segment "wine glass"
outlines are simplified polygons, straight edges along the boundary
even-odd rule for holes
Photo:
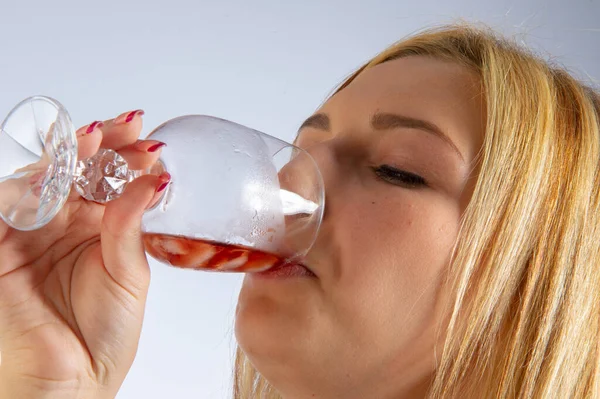
[[[117,198],[130,181],[144,174],[160,174],[166,171],[171,175],[170,183],[157,203],[145,212],[142,223],[146,251],[160,262],[184,268],[238,272],[256,272],[292,263],[300,263],[315,241],[322,219],[324,207],[324,184],[317,165],[309,153],[282,140],[226,120],[204,115],[187,115],[167,121],[152,131],[148,137],[166,143],[158,162],[147,170],[130,170],[125,159],[111,149],[101,149],[92,157],[77,161],[77,139],[69,114],[59,102],[49,97],[35,96],[24,100],[15,107],[0,126],[0,218],[11,227],[21,230],[32,230],[42,228],[61,210],[73,187],[87,200],[104,203]]]

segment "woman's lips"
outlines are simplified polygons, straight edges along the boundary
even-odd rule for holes
[[[265,271],[254,273],[252,273],[262,278],[281,278],[304,277],[316,277],[316,275],[305,266],[297,263],[287,263],[282,265],[271,268]]]

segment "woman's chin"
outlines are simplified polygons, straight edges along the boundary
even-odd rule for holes
[[[306,335],[316,327],[311,322],[314,318],[310,309],[311,301],[293,300],[272,295],[259,293],[244,286],[241,291],[236,311],[235,326],[235,333],[238,344],[251,360],[253,364],[263,360],[281,365],[294,356],[291,352],[298,351],[300,345],[306,341]]]
[[[256,280],[246,277],[238,298],[235,322],[235,333],[238,344],[253,365],[269,380],[285,375],[287,371],[293,372],[292,368],[299,369],[318,345],[319,327],[325,325],[321,292],[316,287],[312,278],[298,278],[296,284],[286,278],[287,283],[280,284],[269,278]]]
[[[273,325],[274,322],[266,320],[264,315],[251,314],[245,310],[238,311],[235,323],[235,334],[237,342],[240,348],[251,363],[260,373],[264,377],[272,383],[285,375],[285,367],[290,363],[285,361],[290,358],[290,341],[279,331]]]
[[[290,339],[294,339],[293,332],[295,329],[287,327],[291,320],[285,318],[285,309],[282,309],[281,304],[269,297],[263,296],[248,298],[241,293],[236,311],[235,326],[235,333],[237,341],[242,350],[252,359],[259,357],[263,357],[276,359],[280,357]]]

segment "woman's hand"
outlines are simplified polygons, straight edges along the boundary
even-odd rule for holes
[[[150,275],[141,237],[140,224],[143,212],[158,195],[157,190],[167,182],[168,177],[147,175],[137,179],[128,186],[121,198],[110,202],[106,206],[84,200],[73,190],[68,201],[55,219],[42,229],[27,232],[17,231],[0,222],[0,399],[31,398],[114,398],[132,364],[138,345]],[[117,150],[129,163],[132,169],[148,168],[159,158],[161,142],[138,140],[142,125],[141,111],[133,111],[108,121],[89,125],[78,130],[79,158],[90,157],[101,147]]]

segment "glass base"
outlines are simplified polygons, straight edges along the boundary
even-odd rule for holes
[[[20,230],[34,230],[46,225],[61,209],[69,196],[77,159],[77,140],[74,127],[66,110],[59,102],[49,97],[35,96],[22,101],[11,111],[0,126],[0,218],[10,226]]]

